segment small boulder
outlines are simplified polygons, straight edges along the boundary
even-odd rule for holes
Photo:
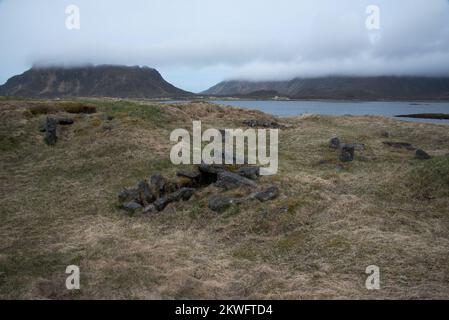
[[[255,187],[257,186],[255,182],[249,179],[228,171],[223,171],[218,173],[216,185],[218,187],[223,188],[227,190],[237,188],[243,186],[251,187]]]
[[[329,147],[333,149],[339,149],[341,144],[340,139],[337,137],[335,137],[331,139],[329,143]]]
[[[211,164],[205,164],[203,163],[199,165],[198,168],[201,173],[213,174],[217,175],[220,172],[224,171],[225,169],[223,165]]]
[[[239,175],[249,179],[256,180],[260,175],[260,168],[258,167],[241,167],[235,172]]]
[[[161,211],[165,209],[165,207],[171,202],[169,202],[167,197],[163,196],[164,197],[159,198],[152,204],[157,211]]]
[[[195,189],[193,188],[182,188],[177,191],[171,194],[170,197],[172,200],[173,201],[178,201],[182,200],[183,201],[188,201],[193,195],[195,193]]]
[[[127,188],[129,189],[124,189],[118,193],[118,199],[120,203],[128,202],[134,200],[138,198],[138,190],[135,188]]]
[[[200,172],[188,171],[178,171],[176,175],[179,177],[183,177],[196,181],[198,181],[201,175]]]
[[[428,153],[421,149],[417,149],[419,150],[416,150],[415,157],[420,160],[426,160],[431,159],[431,157]]]
[[[263,202],[275,199],[279,194],[279,188],[276,186],[272,186],[268,188],[255,194],[255,198]]]
[[[213,211],[218,212],[222,212],[224,211],[232,205],[239,202],[235,199],[227,196],[219,195],[214,195],[209,198],[208,205],[208,207]]]
[[[155,174],[150,177],[148,182],[149,188],[152,194],[155,198],[159,198],[164,192],[166,188],[168,181],[165,177],[158,173],[156,174]]]
[[[354,160],[354,156],[355,150],[354,146],[350,145],[342,145],[341,148],[340,160],[344,162],[349,162]]]
[[[44,142],[48,145],[55,145],[57,141],[57,136],[56,131],[58,122],[56,119],[52,118],[47,118],[46,122],[45,131]]]
[[[151,191],[146,181],[142,181],[140,182],[139,182],[137,187],[138,193],[138,197],[139,203],[140,203],[145,206],[153,202],[156,198],[152,192]]]
[[[151,204],[146,206],[145,206],[143,210],[143,214],[150,214],[158,212],[158,211],[154,205],[155,204]]]
[[[162,211],[169,204],[173,202],[180,201],[180,200],[187,201],[191,198],[195,191],[195,189],[191,188],[182,188],[177,191],[173,193],[164,196],[156,200],[153,204],[157,211]]]
[[[134,211],[142,208],[142,206],[138,203],[134,201],[129,201],[131,202],[126,202],[122,204],[122,207],[126,210],[130,211]]]

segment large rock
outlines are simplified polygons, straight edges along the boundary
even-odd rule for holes
[[[58,122],[56,119],[52,118],[47,118],[46,120],[45,131],[44,142],[48,145],[55,145],[57,141],[57,135],[56,133]]]
[[[223,188],[227,190],[237,188],[243,186],[252,187],[256,187],[257,185],[255,182],[247,178],[243,177],[238,174],[227,171],[222,171],[218,173],[217,178],[216,186]]]
[[[421,149],[417,149],[419,150],[416,150],[415,157],[420,160],[426,160],[431,159],[431,157],[428,153]]]
[[[341,145],[341,149],[340,160],[344,162],[349,162],[354,160],[354,156],[355,150],[354,146],[350,145]]]

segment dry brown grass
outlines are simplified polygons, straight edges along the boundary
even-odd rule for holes
[[[375,299],[382,298],[449,298],[449,203],[446,180],[432,179],[432,174],[446,171],[449,135],[447,126],[401,122],[380,117],[349,117],[307,116],[280,120],[291,128],[280,131],[280,172],[277,176],[260,178],[263,185],[276,184],[282,188],[280,198],[267,203],[250,202],[234,207],[219,215],[207,209],[207,197],[217,191],[212,186],[199,191],[189,202],[172,204],[162,214],[150,216],[130,215],[116,207],[116,194],[121,188],[159,171],[170,177],[178,170],[169,161],[169,133],[176,127],[191,129],[192,120],[202,120],[204,127],[235,128],[246,118],[274,119],[260,112],[216,106],[205,103],[165,105],[125,101],[92,100],[82,102],[97,107],[97,114],[75,114],[75,125],[60,128],[58,144],[54,147],[46,147],[38,130],[46,114],[30,114],[28,101],[7,101],[0,104],[1,169],[0,174],[0,233],[0,298],[72,299],[89,298],[139,299],[218,298],[304,299],[339,298]],[[344,141],[366,143],[366,151],[357,152],[356,162],[341,164],[336,153],[327,147],[328,139],[337,133]],[[383,146],[382,130],[391,132],[393,140],[409,142],[424,149],[438,158],[424,163],[413,159],[413,153]],[[81,291],[72,292],[65,290],[65,267],[71,263],[81,267]],[[365,289],[365,268],[372,263],[381,267],[381,290],[373,292]],[[430,185],[431,197],[418,197],[415,192]],[[110,121],[104,120],[106,114],[115,117]]]

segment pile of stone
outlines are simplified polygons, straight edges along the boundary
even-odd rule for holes
[[[258,127],[267,128],[280,129],[285,128],[285,126],[273,121],[265,120],[267,121],[262,120],[251,119],[247,120],[243,120],[242,123],[247,126],[252,127]]]
[[[360,143],[349,143],[351,144],[342,143],[338,137],[333,137],[330,141],[328,146],[332,149],[340,150],[340,154],[339,159],[344,162],[349,162],[354,160],[355,156],[355,150],[362,151],[365,149],[365,145]]]
[[[156,174],[145,180],[140,181],[135,187],[123,189],[118,195],[118,199],[123,209],[133,211],[140,210],[145,214],[160,212],[164,210],[170,203],[181,201],[187,201],[200,189],[213,184],[224,191],[230,190],[241,187],[242,189],[247,190],[247,195],[240,197],[230,197],[223,193],[217,194],[210,197],[208,203],[210,209],[220,213],[232,205],[256,199],[263,202],[274,199],[278,196],[280,190],[275,186],[271,186],[266,189],[260,188],[257,182],[259,175],[259,168],[254,166],[242,166],[238,168],[233,168],[223,165],[214,165],[200,164],[195,171],[179,171],[175,179],[167,179],[160,174]]]

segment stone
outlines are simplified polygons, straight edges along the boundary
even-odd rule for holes
[[[355,150],[354,146],[348,145],[342,145],[341,148],[340,160],[344,162],[349,162],[354,160],[354,156]]]
[[[394,148],[404,148],[408,150],[413,151],[417,149],[412,145],[410,143],[402,142],[398,142],[384,141],[383,144]]]
[[[125,210],[132,211],[137,210],[142,208],[142,206],[138,203],[134,201],[129,201],[131,202],[126,202],[122,204],[122,206]]]
[[[183,201],[187,201],[192,197],[195,192],[195,189],[193,188],[182,188],[170,195],[170,198],[174,201],[178,201],[182,200]]]
[[[137,188],[138,192],[138,197],[139,203],[145,206],[151,203],[156,199],[155,195],[151,192],[150,188],[146,181],[140,181],[138,184]]]
[[[178,171],[176,175],[179,177],[185,177],[196,181],[200,179],[201,174],[200,172],[188,171]]]
[[[202,163],[202,164],[199,165],[198,168],[202,174],[203,173],[213,174],[217,175],[218,173],[226,170],[223,165],[210,164],[212,165]]]
[[[182,188],[177,191],[173,193],[164,196],[156,200],[153,204],[157,211],[161,211],[164,210],[167,205],[173,202],[180,201],[180,200],[187,201],[192,197],[195,191],[195,189],[191,188]]]
[[[133,188],[127,188],[129,189],[124,189],[118,193],[118,199],[120,203],[128,202],[134,200],[138,198],[138,193],[137,189]]]
[[[210,197],[208,202],[208,206],[212,211],[219,212],[219,213],[224,211],[232,205],[240,202],[236,199],[231,197],[220,195],[214,195]]]
[[[241,167],[235,172],[239,175],[249,179],[256,180],[260,175],[260,168],[258,167]]]
[[[158,211],[160,211],[164,210],[166,206],[170,203],[168,200],[168,198],[164,196],[165,197],[158,198],[153,204],[154,208]]]
[[[158,211],[154,205],[155,204],[151,204],[146,206],[145,206],[143,210],[143,214],[150,214],[158,212]]]
[[[415,157],[420,160],[426,160],[431,159],[431,157],[428,153],[421,149],[417,149],[419,150],[416,150]]]
[[[257,186],[255,182],[249,179],[228,171],[223,171],[218,173],[217,178],[217,182],[214,184],[218,187],[228,190],[240,187],[242,186],[255,187]]]
[[[159,198],[162,194],[164,194],[168,180],[160,174],[158,173],[156,174],[155,174],[150,177],[148,182],[149,188],[151,192],[155,198]]]
[[[270,187],[262,191],[256,193],[254,197],[260,201],[264,202],[267,201],[275,199],[279,194],[279,188],[276,186],[270,186]]]
[[[45,131],[44,142],[48,145],[55,145],[57,141],[57,136],[56,131],[58,122],[56,119],[52,118],[47,118],[46,121]]]
[[[175,182],[175,188],[176,190],[181,188],[184,187],[194,187],[197,185],[196,181],[186,177],[176,177]]]
[[[329,143],[329,147],[333,149],[339,149],[341,144],[340,139],[337,137],[335,137],[331,139]]]

